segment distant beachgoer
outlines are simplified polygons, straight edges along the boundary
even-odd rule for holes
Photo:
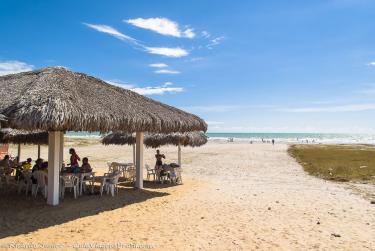
[[[275,143],[275,140],[273,138],[272,140],[272,145],[276,144]]]

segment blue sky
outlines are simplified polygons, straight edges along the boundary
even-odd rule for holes
[[[375,133],[375,1],[367,0],[265,1],[70,1],[31,1],[1,0],[0,5],[0,75],[51,66],[63,66],[72,70],[89,74],[199,115],[209,123],[209,132],[342,132]]]

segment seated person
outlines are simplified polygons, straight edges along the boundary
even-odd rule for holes
[[[69,154],[71,154],[70,161],[71,162],[67,165],[70,166],[72,174],[73,173],[79,173],[80,171],[79,163],[80,159],[80,158],[76,152],[74,148],[70,148],[69,150]]]
[[[80,171],[83,173],[87,173],[92,172],[92,170],[91,166],[88,162],[88,158],[86,157],[85,156],[82,160],[82,165]]]
[[[43,159],[39,158],[35,161],[35,164],[32,169],[32,173],[34,173],[36,171],[42,170]],[[32,179],[32,183],[35,184],[37,184],[37,180],[33,177],[30,179]]]
[[[7,175],[11,175],[13,171],[12,166],[13,168],[13,163],[10,159],[10,156],[9,155],[5,155],[3,159],[3,160],[0,161],[0,168],[2,168],[4,174]]]
[[[32,159],[30,158],[28,158],[26,162],[20,163],[21,165],[16,168],[16,173],[15,178],[16,180],[20,180],[24,179],[23,171],[24,172],[31,172],[32,168],[32,163],[31,165]]]
[[[46,161],[44,162],[43,162],[41,166],[41,170],[46,171],[44,172],[48,172],[48,162]]]
[[[9,155],[5,155],[3,159],[1,160],[0,161],[0,167],[4,168],[5,169],[9,168],[10,164],[10,159]]]
[[[22,170],[28,172],[32,170],[32,163],[31,165],[32,159],[30,158],[28,158],[27,161],[22,164]]]

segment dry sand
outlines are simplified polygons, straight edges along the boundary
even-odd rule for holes
[[[48,207],[40,197],[36,200],[2,189],[0,200],[0,246],[13,243],[34,244],[60,244],[65,246],[62,250],[74,249],[73,244],[94,243],[151,244],[154,250],[350,250],[375,250],[375,206],[352,190],[347,185],[325,181],[305,174],[302,169],[287,153],[287,145],[281,144],[273,146],[266,144],[226,143],[209,142],[205,147],[183,149],[184,185],[173,186],[145,183],[145,191],[138,191],[125,184],[121,188],[118,196],[113,198],[109,196],[87,195],[75,200],[68,194],[58,207]],[[80,144],[76,148],[81,157],[88,156],[97,171],[105,171],[106,161],[115,160],[131,160],[131,147],[108,146]],[[177,162],[177,149],[172,147],[160,148],[168,157],[167,162]],[[150,149],[145,152],[146,163],[153,165],[154,150]],[[35,155],[36,148],[27,147],[23,152],[24,156]],[[46,158],[46,148],[42,148],[42,153]],[[97,248],[75,250],[96,250]]]

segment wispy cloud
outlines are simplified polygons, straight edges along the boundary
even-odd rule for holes
[[[209,49],[213,49],[213,47],[218,45],[222,43],[221,42],[224,40],[224,36],[220,36],[210,40],[209,44],[208,44],[205,46]]]
[[[219,113],[224,112],[228,112],[238,110],[242,108],[242,106],[234,105],[208,105],[206,106],[197,106],[183,107],[184,110],[187,110],[191,112],[197,112],[195,113],[204,112],[202,113],[211,112],[217,112]]]
[[[366,65],[371,66],[375,66],[375,61],[371,62],[370,62]]]
[[[26,63],[24,62],[13,60],[15,61],[0,61],[0,76],[10,74],[18,73],[28,71],[30,71],[34,69],[34,66]]]
[[[175,70],[165,69],[162,69],[154,71],[155,73],[160,74],[180,74],[180,72]]]
[[[202,37],[206,38],[210,38],[211,34],[210,33],[206,31],[202,31],[201,33]]]
[[[308,107],[290,108],[286,108],[276,109],[276,111],[284,112],[299,113],[308,113],[329,112],[357,112],[375,110],[375,103],[371,103],[367,104],[351,104],[334,106],[316,107]]]
[[[115,80],[106,80],[107,83],[127,89],[128,89],[142,95],[161,95],[166,94],[179,93],[184,91],[184,87],[174,87],[172,82],[166,82],[162,85],[158,86],[156,86],[138,87],[132,84],[126,83],[121,82],[123,81]]]
[[[157,68],[164,68],[168,67],[168,65],[164,63],[152,63],[154,64],[149,64],[150,67]]]
[[[156,32],[160,34],[169,36],[178,37],[194,38],[195,36],[193,29],[186,27],[185,30],[181,30],[178,23],[162,17],[157,17],[159,18],[140,18],[124,20],[123,21],[127,23],[135,26],[141,28],[150,30]]]
[[[184,49],[179,47],[174,48],[162,47],[145,47],[145,50],[150,53],[152,54],[163,55],[169,57],[173,57],[177,58],[186,56],[190,53]]]
[[[140,49],[145,51],[151,54],[163,55],[164,56],[177,58],[186,56],[190,53],[184,49],[179,47],[174,48],[164,47],[151,47],[145,46],[142,42],[120,32],[111,26],[99,24],[101,25],[94,24],[84,23],[83,24],[99,32],[105,33],[116,38],[121,40],[125,42],[128,42]]]
[[[134,85],[127,83],[125,83],[119,80],[105,80],[105,82],[109,83],[109,84],[121,87],[127,89],[131,89],[135,87]]]
[[[82,23],[88,27],[93,29],[99,32],[105,33],[110,35],[114,37],[123,41],[136,42],[137,40],[131,37],[120,32],[114,28],[110,26],[106,25],[98,24],[96,24]]]
[[[211,126],[218,125],[223,125],[224,123],[225,122],[215,121],[206,121],[207,124]]]

